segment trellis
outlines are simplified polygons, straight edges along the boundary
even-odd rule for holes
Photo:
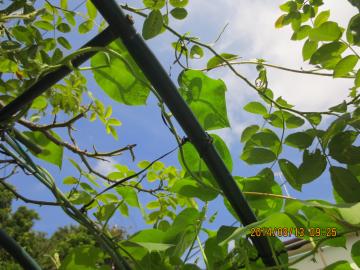
[[[109,25],[106,29],[97,35],[81,48],[94,47],[104,47],[108,45],[117,38],[120,38],[130,54],[174,116],[201,157],[204,161],[239,218],[243,225],[248,225],[257,221],[256,217],[238,186],[213,145],[211,138],[201,126],[189,107],[179,93],[175,85],[156,57],[149,48],[139,34],[137,34],[131,19],[125,15],[120,6],[113,0],[102,1],[100,0],[92,0],[92,2]],[[63,66],[47,74],[42,77],[22,94],[0,110],[0,123],[8,121],[13,115],[30,103],[56,83],[72,72],[72,69],[66,65]],[[267,237],[250,237],[265,265],[270,266],[275,266],[276,264],[273,252]],[[32,260],[28,255],[19,257],[17,254],[20,250],[13,241],[2,231],[3,238],[0,244],[24,266],[27,265],[28,269],[40,269]],[[78,67],[92,57],[97,52],[89,52],[81,55],[72,60],[72,66]],[[12,245],[5,245],[11,241]]]

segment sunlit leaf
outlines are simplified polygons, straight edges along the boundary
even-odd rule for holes
[[[96,54],[91,60],[91,66],[96,69],[92,70],[96,81],[103,90],[114,100],[127,105],[141,105],[145,104],[150,91],[146,83],[147,81],[145,77],[121,42],[117,40],[110,45],[110,48],[122,55],[123,59],[113,56],[109,56],[103,53]],[[95,68],[101,66],[105,66],[109,64],[109,57],[110,57],[110,67]]]
[[[229,123],[227,115],[225,96],[226,86],[222,80],[216,80],[209,77],[200,71],[192,70],[188,70],[181,73],[179,77],[180,92],[183,97],[205,130],[211,130],[229,127]]]

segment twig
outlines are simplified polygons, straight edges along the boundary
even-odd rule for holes
[[[18,199],[22,200],[23,202],[28,203],[34,204],[42,206],[46,205],[47,206],[60,206],[61,204],[57,202],[52,202],[36,200],[29,199],[20,194],[13,189],[9,184],[4,181],[3,182],[3,178],[0,178],[0,184],[2,185],[9,191]]]
[[[147,170],[157,161],[158,161],[167,156],[175,151],[185,143],[186,143],[185,139],[182,144],[177,146],[173,149],[154,160],[145,167],[145,168],[134,174],[126,177],[114,183],[100,192],[96,194],[93,198],[80,209],[81,212],[84,212],[88,206],[89,206],[94,202],[97,197],[106,192],[125,182],[138,176],[143,173]]]

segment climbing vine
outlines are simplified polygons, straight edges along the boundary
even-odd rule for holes
[[[142,0],[135,7],[119,2],[121,8],[126,11],[130,22],[143,22],[139,31],[145,40],[160,38],[163,32],[169,32],[175,40],[169,46],[174,52],[173,64],[179,71],[177,75],[178,90],[204,130],[209,131],[209,142],[214,145],[229,171],[240,161],[238,157],[232,157],[224,140],[212,131],[230,127],[225,97],[227,88],[226,81],[213,77],[212,71],[223,68],[247,85],[247,91],[255,91],[259,97],[244,106],[246,113],[258,115],[258,121],[245,128],[239,139],[243,145],[239,158],[249,165],[259,165],[259,172],[251,177],[233,175],[234,179],[259,221],[246,226],[224,224],[214,232],[205,226],[217,219],[208,206],[209,202],[221,197],[228,212],[239,218],[194,146],[177,128],[176,120],[119,38],[106,47],[84,47],[75,51],[70,35],[96,34],[107,26],[92,2],[71,3],[65,0],[55,1],[0,1],[4,7],[0,12],[0,109],[5,107],[46,76],[65,66],[71,73],[0,124],[1,139],[0,148],[2,169],[10,168],[0,183],[24,202],[52,207],[60,207],[64,213],[89,230],[102,248],[83,246],[71,250],[60,266],[54,264],[54,269],[125,269],[292,269],[293,265],[305,258],[313,255],[324,245],[345,247],[347,233],[357,232],[360,227],[360,150],[357,139],[360,127],[359,91],[360,83],[359,56],[360,34],[360,13],[348,19],[348,26],[329,20],[331,10],[323,10],[323,0],[304,0],[288,1],[280,6],[281,16],[275,22],[275,28],[292,27],[291,41],[303,42],[302,53],[303,60],[313,67],[310,71],[276,65],[263,59],[245,60],[233,52],[223,52],[187,33],[180,33],[170,25],[172,20],[184,20],[191,11],[188,7],[189,0]],[[159,115],[169,130],[169,137],[173,137],[174,148],[165,153],[155,153],[147,160],[137,161],[135,154],[136,144],[124,145],[105,150],[83,148],[75,128],[80,121],[100,121],[107,134],[117,140],[119,136],[116,128],[123,123],[113,115],[113,108],[103,103],[101,94],[90,90],[88,82],[90,75],[107,96],[119,103],[129,106],[145,105],[150,95],[157,99]],[[301,111],[271,90],[271,77],[266,71],[273,68],[288,72],[345,79],[352,82],[347,100],[340,100],[326,111]],[[274,175],[277,170],[281,171],[288,185],[297,191],[329,172],[335,202],[328,202],[317,199],[301,200],[284,194]],[[125,240],[114,239],[109,230],[109,223],[116,214],[127,217],[132,208],[138,208],[148,229],[140,230]],[[8,184],[18,171],[38,180],[53,195],[54,201],[43,201],[23,196]],[[309,240],[313,245],[313,249],[296,260],[289,260],[285,247],[278,237],[290,235]],[[276,266],[265,266],[248,235],[267,237]],[[137,167],[117,163],[107,175],[94,167],[94,160],[105,160],[122,154],[130,156]],[[74,167],[77,173],[58,180],[49,173],[43,161],[62,168],[64,162]],[[74,65],[74,61],[86,53],[95,53],[87,67]],[[166,165],[161,159],[177,151],[180,166]],[[257,74],[254,78],[243,75],[238,68],[241,64],[253,66]],[[360,267],[360,242],[355,242],[351,251],[353,261]],[[300,163],[282,154],[287,147],[299,150]],[[349,262],[339,261],[325,269],[350,269]],[[144,205],[141,198],[145,193],[152,199]],[[360,11],[358,0],[348,2]],[[110,259],[111,265],[103,264]]]

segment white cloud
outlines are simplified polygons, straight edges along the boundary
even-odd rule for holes
[[[96,164],[94,169],[104,175],[108,175],[110,173],[114,171],[114,165],[118,163],[116,161],[115,159],[110,157],[110,158],[105,159],[108,161],[97,160]]]

